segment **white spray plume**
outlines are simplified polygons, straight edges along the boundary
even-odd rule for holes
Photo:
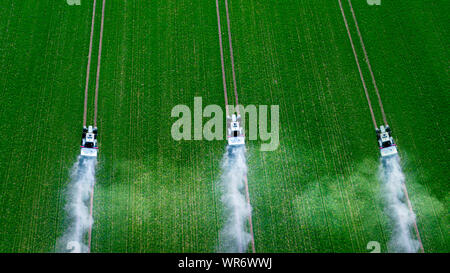
[[[389,244],[389,248],[394,252],[407,253],[414,253],[418,251],[420,245],[418,241],[413,238],[411,231],[415,222],[416,217],[414,213],[411,211],[406,203],[407,202],[404,190],[405,177],[400,164],[400,159],[398,155],[397,155],[381,159],[380,173],[384,188],[384,196],[386,204],[386,211],[391,220],[391,224],[393,231]]]
[[[251,235],[246,230],[246,223],[251,214],[251,208],[246,199],[244,191],[247,170],[245,146],[228,146],[224,156],[222,165],[223,173],[221,179],[222,197],[221,199],[225,209],[226,224],[221,232],[221,246],[220,251],[225,252],[241,253],[246,252],[249,243],[251,239]]]
[[[59,242],[59,248],[61,252],[83,253],[89,251],[88,246],[84,243],[86,239],[86,234],[93,223],[89,208],[91,202],[89,202],[93,187],[95,183],[95,170],[97,162],[97,158],[90,158],[79,156],[72,169],[71,174],[69,188],[67,194],[67,203],[65,208],[68,216],[69,225],[65,233]]]

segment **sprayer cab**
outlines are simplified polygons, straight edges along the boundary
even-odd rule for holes
[[[227,137],[228,145],[233,146],[240,145],[244,145],[245,143],[245,136],[243,130],[243,129],[240,124],[241,124],[241,116],[239,115],[233,114],[231,117],[227,116]]]
[[[382,157],[386,157],[394,155],[398,153],[397,148],[392,136],[392,131],[388,125],[384,126],[383,125],[376,129],[377,138],[381,155]]]
[[[90,127],[84,127],[83,130],[81,144],[81,155],[84,156],[93,157],[97,157],[98,151],[97,140],[97,136],[98,130],[92,126],[88,126]]]

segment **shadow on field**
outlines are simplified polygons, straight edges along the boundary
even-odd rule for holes
[[[218,243],[219,228],[217,222],[214,195],[214,182],[204,173],[197,173],[195,169],[188,166],[181,167],[166,159],[152,164],[146,164],[140,161],[118,160],[112,164],[105,164],[95,192],[94,212],[93,251],[97,252],[211,252]]]
[[[292,202],[296,211],[297,222],[299,227],[304,227],[309,230],[312,237],[308,239],[314,242],[318,235],[328,233],[325,237],[329,237],[335,242],[343,242],[338,245],[334,244],[332,249],[318,249],[322,252],[370,252],[366,248],[369,241],[376,241],[380,243],[382,252],[393,252],[388,245],[393,227],[389,222],[388,216],[385,212],[385,202],[383,198],[382,182],[377,178],[378,162],[367,159],[360,163],[354,170],[351,176],[341,179],[326,177],[321,178],[319,183],[311,183],[306,185],[301,192]],[[445,218],[445,209],[444,205],[428,194],[422,186],[407,178],[407,184],[413,206],[418,216],[418,223],[425,246],[426,238],[432,236],[443,236],[441,231],[425,229],[429,226],[437,226],[430,222],[437,218],[432,216],[436,213]],[[434,208],[429,204],[433,198]]]

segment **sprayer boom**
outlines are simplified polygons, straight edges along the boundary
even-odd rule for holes
[[[97,139],[97,135],[98,131],[97,128],[93,128],[93,126],[89,126],[88,128],[84,127],[83,130],[81,144],[81,155],[84,156],[93,157],[97,157],[98,152]]]
[[[240,124],[241,122],[241,117],[240,115],[236,116],[234,113],[231,117],[227,117],[227,137],[228,145],[233,146],[240,145],[244,145],[245,143],[245,136],[243,130],[243,129]]]
[[[394,155],[398,153],[396,145],[392,136],[392,132],[389,126],[387,125],[383,125],[376,129],[377,138],[380,151],[382,157],[386,157]]]

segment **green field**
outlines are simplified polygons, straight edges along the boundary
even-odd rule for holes
[[[260,141],[248,141],[249,192],[253,210],[253,227],[256,252],[365,252],[368,241],[379,241],[384,253],[391,234],[381,195],[381,185],[378,179],[379,154],[362,85],[337,0],[229,0],[239,101],[245,105],[280,105],[280,147],[274,152],[260,152]],[[100,155],[95,189],[92,252],[215,252],[220,244],[220,231],[224,223],[219,184],[225,141],[174,141],[171,136],[171,108],[184,103],[193,109],[194,96],[201,96],[204,104],[224,104],[215,1],[161,0],[125,1],[107,0],[99,96]],[[0,10],[0,135],[4,143],[0,147],[0,252],[53,252],[66,227],[65,194],[69,182],[69,172],[78,155],[82,124],[84,89],[92,9],[92,1],[82,0],[81,6],[69,6],[62,0],[5,0]],[[417,221],[425,252],[449,252],[449,129],[449,59],[448,4],[443,1],[382,1],[381,6],[370,6],[364,1],[352,1],[388,118],[398,145],[411,201],[417,216]],[[233,96],[224,0],[220,2],[229,101]],[[370,84],[370,78],[346,0],[344,6],[366,80]],[[101,11],[98,7],[91,71],[90,91],[93,95]],[[377,102],[373,87],[369,84],[372,101]],[[377,106],[375,114],[381,124],[381,115]]]

